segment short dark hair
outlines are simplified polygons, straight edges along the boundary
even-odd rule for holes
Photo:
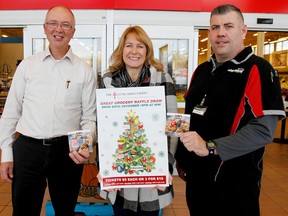
[[[226,14],[226,13],[234,11],[234,12],[238,13],[244,23],[244,18],[242,13],[240,9],[237,7],[233,5],[229,4],[222,4],[224,5],[220,5],[213,9],[211,13],[210,18],[211,19],[213,15],[219,15]]]

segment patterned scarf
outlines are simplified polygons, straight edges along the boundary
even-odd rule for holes
[[[132,82],[132,81],[126,69],[126,68],[120,70],[117,74],[115,78],[115,81],[121,86],[117,86],[113,85],[116,87],[132,87],[145,86],[149,86],[150,78],[151,74],[150,73],[149,67],[145,66],[142,69],[138,78],[135,82]],[[118,79],[120,80],[117,80]]]

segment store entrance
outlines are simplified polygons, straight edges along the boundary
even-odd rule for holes
[[[156,54],[165,65],[165,70],[170,71],[174,68],[174,74],[172,75],[179,87],[180,96],[184,94],[192,73],[193,68],[208,59],[213,52],[210,48],[210,43],[207,37],[208,29],[203,29],[195,30],[178,26],[171,28],[163,27],[163,35],[159,34],[159,26],[144,26],[151,36],[155,48]],[[29,30],[31,36],[27,40],[23,40],[23,28],[17,27],[10,28],[4,27],[0,28],[0,117],[1,115],[3,106],[15,71],[18,65],[24,57],[24,52],[27,56],[42,50],[48,45],[41,26],[31,28],[26,28],[26,34]],[[255,54],[260,56],[270,62],[279,73],[283,93],[288,93],[288,31],[282,31],[281,32],[253,31],[249,30],[245,40],[245,46],[252,46]],[[76,52],[82,57],[87,59],[99,77],[106,67],[107,58],[106,51],[106,30],[105,25],[101,26],[84,26],[78,26],[77,36],[75,34],[75,41],[72,45]],[[114,44],[117,44],[117,39],[126,25],[117,25],[114,34]],[[182,78],[180,68],[184,65],[188,70]],[[87,58],[83,51],[82,46],[77,44],[84,44],[89,54]],[[198,31],[198,46],[192,42],[196,37],[193,40],[193,33],[197,36]],[[192,57],[198,52],[197,62],[192,63]],[[178,101],[181,105],[181,96]],[[87,49],[87,42],[89,46],[91,48]]]
[[[13,76],[17,66],[23,58],[23,28],[0,28],[0,81],[1,79],[0,85],[1,83],[0,91],[7,91],[8,85],[10,80]]]
[[[0,116],[1,116],[6,99],[11,83],[14,73],[18,65],[23,58],[23,28],[0,28]]]
[[[286,31],[277,32],[267,31],[253,31],[249,30],[244,41],[245,46],[252,46],[255,54],[265,59],[278,71],[281,84],[282,91],[282,95],[284,96],[288,95],[288,32]],[[200,64],[208,59],[213,52],[210,48],[210,43],[208,39],[208,30],[201,29],[203,30],[199,30],[199,36],[198,47],[199,45],[198,54],[198,64]]]
[[[248,31],[248,32],[244,41],[245,46],[252,46],[255,54],[262,57],[271,63],[274,67],[278,67],[279,72],[288,72],[287,61],[288,61],[288,57],[284,58],[283,54],[281,60],[277,58],[282,52],[287,52],[288,48],[288,32],[282,31],[284,32],[252,31]],[[210,48],[210,43],[208,39],[208,30],[200,29],[199,32],[199,38],[198,47],[199,45],[198,54],[198,64],[199,64],[207,60],[213,52]]]

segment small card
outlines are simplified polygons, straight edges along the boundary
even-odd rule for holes
[[[167,113],[165,129],[165,134],[169,136],[174,136],[178,137],[182,134],[181,133],[189,131],[190,123],[190,115],[186,114],[174,113]]]
[[[80,153],[83,151],[89,152],[93,152],[92,139],[91,131],[89,130],[77,130],[79,131],[74,131],[68,132],[68,136],[69,144],[70,151],[74,150],[78,150],[79,154]]]

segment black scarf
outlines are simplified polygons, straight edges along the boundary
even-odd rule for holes
[[[151,74],[150,73],[149,67],[145,66],[142,69],[138,78],[135,82],[132,82],[132,81],[126,69],[126,68],[120,70],[115,77],[112,77],[115,79],[115,83],[118,83],[119,86],[116,87],[132,87],[145,86],[149,86],[150,78]]]

